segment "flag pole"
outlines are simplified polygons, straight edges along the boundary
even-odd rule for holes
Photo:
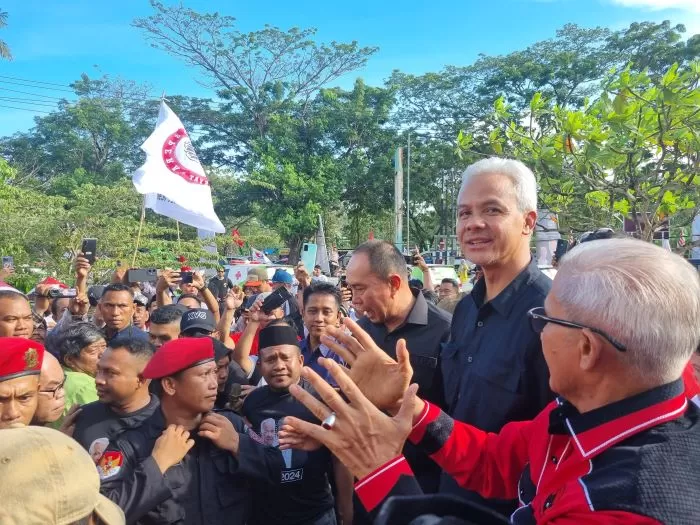
[[[144,224],[145,218],[146,203],[145,200],[146,198],[144,194],[143,200],[140,220],[135,249],[133,254],[132,263],[131,267],[134,268],[135,266],[136,257],[138,252],[142,230]]]
[[[178,250],[182,251],[181,250],[181,241],[180,234],[179,221],[176,220],[177,237],[178,245]]]

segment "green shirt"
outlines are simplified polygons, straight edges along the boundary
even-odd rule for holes
[[[93,402],[98,400],[98,397],[94,378],[86,373],[74,371],[64,368],[65,377],[66,377],[64,389],[65,395],[65,406],[63,416],[50,425],[54,428],[59,428],[62,423],[65,416],[74,404],[82,405]]]

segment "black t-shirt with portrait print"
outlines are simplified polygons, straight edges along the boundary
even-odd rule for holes
[[[274,485],[259,485],[254,492],[253,517],[250,521],[251,525],[300,525],[312,522],[333,508],[334,502],[329,483],[329,476],[332,471],[331,454],[325,447],[316,451],[308,452],[297,450],[280,451],[286,466],[281,470],[278,483]],[[291,416],[317,424],[318,420],[311,412],[287,392],[275,392],[268,386],[262,386],[251,392],[245,400],[242,411],[249,424],[248,433],[252,439],[267,446],[278,446],[277,433],[284,417]],[[302,378],[299,385],[306,390],[315,394],[309,383]]]
[[[121,415],[112,410],[108,405],[98,401],[87,404],[81,407],[81,411],[76,421],[73,437],[93,458],[97,464],[109,441],[113,440],[124,430],[140,426],[143,421],[150,417],[159,406],[159,400],[155,395],[151,394],[149,402],[145,407],[125,415]]]

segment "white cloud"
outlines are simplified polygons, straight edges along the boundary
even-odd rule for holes
[[[700,13],[700,0],[612,0],[613,3],[627,7],[647,8],[648,9],[655,10],[676,9]]]

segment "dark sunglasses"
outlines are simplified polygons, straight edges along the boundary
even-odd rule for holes
[[[545,311],[543,307],[537,307],[528,311],[527,315],[530,319],[532,330],[536,333],[541,334],[547,323],[551,323],[570,328],[581,329],[587,329],[599,335],[605,339],[619,351],[624,352],[628,350],[625,346],[601,330],[588,326],[565,320],[549,317],[545,315]]]

